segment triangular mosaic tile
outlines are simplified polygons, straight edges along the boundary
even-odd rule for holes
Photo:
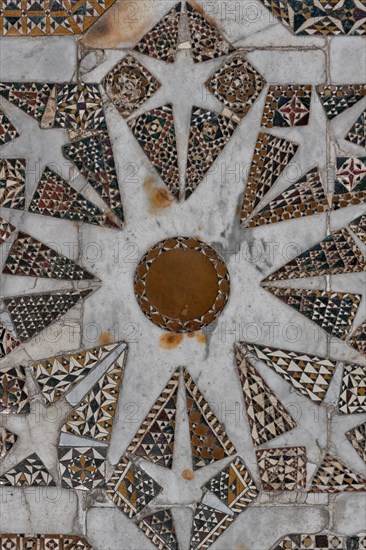
[[[256,100],[263,89],[265,85],[265,80],[260,74],[246,59],[242,54],[236,54],[224,63],[205,83],[206,88],[220,101],[224,104],[225,108],[238,118],[241,119],[246,115],[252,105]]]
[[[285,279],[302,278],[325,275],[333,275],[345,273],[357,273],[366,271],[366,261],[363,255],[350,233],[345,228],[330,234],[322,241],[316,244],[303,252],[295,258],[267,277],[264,281],[275,281]]]
[[[361,147],[366,147],[366,111],[364,111],[359,117],[349,131],[345,138],[352,143]]]
[[[313,477],[310,488],[310,492],[317,493],[338,493],[346,491],[366,491],[366,478],[354,472],[335,457],[327,453],[320,466]]]
[[[16,442],[18,438],[18,436],[14,433],[2,426],[0,426],[0,459],[4,458],[7,454],[12,448]]]
[[[23,232],[19,232],[10,249],[3,268],[3,273],[7,274],[20,276],[41,277],[68,280],[89,280],[95,278],[92,274],[82,268],[72,260],[54,250],[35,238]]]
[[[320,177],[320,174],[317,168],[313,168],[264,207],[250,219],[244,222],[244,227],[252,227],[294,219],[321,213],[329,210],[329,206]]]
[[[361,216],[352,221],[349,225],[350,229],[366,244],[366,214],[365,214]]]
[[[25,159],[0,159],[0,206],[7,208],[10,208],[24,210],[25,204],[25,166],[26,164]]]
[[[69,83],[57,86],[56,113],[54,124],[55,128],[62,128],[78,130],[106,130],[106,125],[101,96],[98,84],[92,83],[82,83]]]
[[[250,362],[244,356],[240,348],[236,346],[236,359],[245,403],[253,441],[255,446],[261,445],[291,430],[296,427],[296,422],[278,399],[264,380]]]
[[[339,406],[340,412],[345,414],[366,413],[366,370],[363,366],[355,364],[345,364],[344,368],[340,393]]]
[[[174,525],[172,514],[170,509],[164,509],[144,517],[137,525],[146,535],[159,550],[179,550],[178,543]]]
[[[16,229],[11,223],[6,221],[5,219],[0,216],[0,245],[4,243],[15,230]]]
[[[54,86],[53,84],[41,83],[2,82],[0,85],[0,95],[22,110],[28,115],[40,122],[44,113],[49,97]]]
[[[109,219],[106,213],[102,212],[98,207],[79,193],[72,187],[60,176],[47,167],[42,175],[29,207],[29,211],[33,213],[64,219],[77,222],[82,222],[101,226],[116,227],[116,224]]]
[[[188,1],[186,5],[191,41],[191,53],[194,63],[202,62],[234,52],[235,48],[226,40],[216,26],[210,21],[192,5]]]
[[[234,521],[235,517],[202,503],[198,503],[195,508],[194,512],[192,528],[191,543],[190,550],[207,550],[231,524]]]
[[[351,205],[362,204],[366,202],[366,157],[339,157],[337,160],[337,166],[334,193],[332,199],[332,209],[338,209]]]
[[[26,341],[60,318],[64,315],[81,300],[87,297],[92,291],[92,289],[77,291],[55,291],[51,293],[21,295],[12,297],[4,298],[5,305],[9,313],[18,338],[22,342]]]
[[[305,447],[287,447],[283,448],[273,448],[256,451],[256,453],[263,490],[268,491],[295,491],[304,490],[306,485],[306,466],[307,460]]]
[[[271,85],[269,88],[265,106],[263,111],[262,126],[267,128],[278,127],[290,127],[307,125],[309,121],[312,85]]]
[[[179,182],[178,157],[172,105],[168,104],[143,113],[143,114],[129,121],[128,124],[139,144],[159,174],[171,193],[175,198],[179,198]]]
[[[0,358],[1,358],[9,354],[16,348],[22,343],[14,337],[5,327],[0,321]]]
[[[34,370],[34,376],[41,390],[42,395],[46,400],[47,404],[53,403],[68,393],[74,386],[80,382],[102,361],[112,353],[112,351],[120,344],[116,343],[82,350],[68,354],[53,357],[35,362],[31,365]]]
[[[14,139],[20,135],[14,126],[4,112],[0,108],[0,146]]]
[[[346,436],[354,448],[366,464],[366,422],[363,423],[357,426],[346,432]]]
[[[86,538],[76,535],[41,534],[13,534],[5,533],[0,535],[0,547],[5,549],[20,550],[93,550]]]
[[[107,494],[114,503],[127,517],[132,518],[140,512],[161,492],[162,488],[154,479],[141,468],[126,457],[122,456],[117,464],[111,477],[108,481],[106,487]]]
[[[364,354],[366,354],[366,319],[361,325],[356,328],[356,329],[347,340],[347,343],[351,346],[356,349],[360,352]]]
[[[195,190],[207,172],[230,139],[237,125],[237,122],[221,114],[199,107],[193,106],[191,114],[191,124],[188,145],[185,197],[187,199]]]
[[[203,486],[203,489],[209,491],[214,494],[229,508],[236,513],[240,513],[253,501],[258,497],[258,490],[245,464],[241,458],[237,457],[228,465]]]
[[[298,148],[297,144],[291,142],[285,139],[269,135],[269,134],[260,133],[256,144],[244,194],[241,210],[241,221],[243,222],[260,202],[292,159]]]
[[[145,103],[161,86],[160,82],[136,59],[131,54],[127,54],[123,59],[110,70],[104,78],[102,83],[110,99],[121,115],[125,118],[129,116]],[[143,44],[139,43],[136,47],[137,48]]]
[[[20,366],[13,366],[2,368],[0,372],[0,413],[7,413],[24,414],[30,412],[30,408],[28,395],[28,391],[26,385],[26,377],[24,368]]]
[[[189,428],[190,429],[193,469],[196,470],[211,463],[233,454],[236,452],[234,447],[221,424],[213,413],[208,404],[193,380],[189,373],[186,370],[184,374],[185,381]]]
[[[320,358],[314,355],[273,348],[261,345],[247,343],[242,345],[247,348],[248,352],[252,353],[283,378],[292,384],[299,393],[309,398],[316,403],[321,403],[325,396],[335,372],[336,363],[326,358]]]
[[[73,409],[65,423],[61,428],[61,432],[68,433],[79,436],[94,439],[102,443],[109,443],[111,438],[113,423],[116,414],[120,389],[124,374],[124,368],[126,356],[126,348],[124,350],[82,399]]]
[[[169,11],[167,15],[152,28],[137,44],[134,49],[139,52],[150,57],[162,60],[169,63],[173,63],[177,52],[178,44],[178,34],[181,6],[180,2]]]
[[[11,486],[15,487],[28,486],[56,486],[55,482],[42,461],[36,453],[33,453],[18,463],[17,465],[10,469],[0,477],[0,486]]]
[[[112,147],[107,133],[103,132],[74,142],[70,145],[64,146],[63,151],[65,156],[74,162],[77,168],[117,217],[123,222],[124,218],[121,198],[113,153]]]
[[[61,478],[61,486],[65,488],[71,488],[77,490],[92,490],[98,487],[103,487],[105,480],[105,467],[106,449],[94,447],[58,447],[58,459]]]
[[[172,468],[175,434],[176,412],[179,380],[179,371],[176,371],[143,422],[127,450],[152,462],[168,468]]]
[[[366,96],[366,84],[362,84],[326,85],[322,84],[315,87],[327,116],[330,120],[352,106]]]
[[[345,339],[351,329],[353,321],[357,312],[361,298],[361,295],[336,292],[291,288],[264,287],[275,296],[314,322],[327,332],[341,339]]]

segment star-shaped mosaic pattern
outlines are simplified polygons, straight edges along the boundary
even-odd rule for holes
[[[60,447],[58,450],[58,459],[61,478],[61,483],[62,487],[80,490],[91,490],[104,485],[105,479],[105,465],[106,449],[95,447]]]

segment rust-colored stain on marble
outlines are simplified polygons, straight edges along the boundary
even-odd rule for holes
[[[112,334],[107,331],[103,331],[105,332],[102,332],[99,338],[99,344],[102,345],[106,345],[112,343],[114,340]]]
[[[150,213],[156,213],[160,210],[171,206],[172,202],[172,198],[169,192],[166,188],[155,187],[154,182],[154,178],[150,176],[145,179],[144,184],[144,189],[148,197],[150,205]]]
[[[152,0],[140,0],[138,3],[130,1],[120,0],[108,10],[108,12],[95,23],[92,28],[88,30],[81,41],[82,46],[93,48],[111,49],[121,45],[128,46],[134,45],[153,25],[154,19],[154,9]]]
[[[177,334],[173,333],[171,334],[165,334],[161,335],[159,339],[159,346],[165,349],[173,349],[180,345],[183,339],[183,334]]]
[[[193,480],[195,476],[195,473],[190,469],[184,469],[181,474],[184,479],[189,480]]]

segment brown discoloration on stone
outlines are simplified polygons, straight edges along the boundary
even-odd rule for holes
[[[159,339],[159,346],[165,349],[173,349],[180,345],[183,339],[183,335],[181,334],[177,334],[174,333],[170,334],[163,334]]]
[[[137,2],[126,0],[119,0],[115,5],[90,28],[81,40],[81,44],[86,47],[94,48],[109,49],[122,46],[127,47],[134,46],[150,29],[154,24],[154,9],[152,0],[140,0]]]
[[[113,342],[113,338],[111,334],[107,331],[103,332],[102,332],[99,338],[99,344],[101,345],[105,345],[109,344]]]
[[[144,182],[144,189],[146,192],[149,199],[150,205],[150,209],[151,213],[155,213],[161,209],[171,206],[173,200],[169,192],[166,188],[156,187],[154,185],[154,177],[147,177]]]
[[[198,343],[202,344],[206,344],[207,342],[207,338],[204,332],[202,331],[200,331],[195,334]]]
[[[193,480],[195,476],[195,473],[190,469],[184,469],[181,474],[184,479],[189,480]]]

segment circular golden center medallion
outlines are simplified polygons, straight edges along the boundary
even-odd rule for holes
[[[195,331],[211,323],[223,309],[228,299],[230,287],[228,271],[221,257],[207,244],[196,239],[185,237],[175,237],[159,242],[143,256],[136,270],[135,277],[135,292],[141,309],[150,320],[161,327],[174,332],[190,332]]]

